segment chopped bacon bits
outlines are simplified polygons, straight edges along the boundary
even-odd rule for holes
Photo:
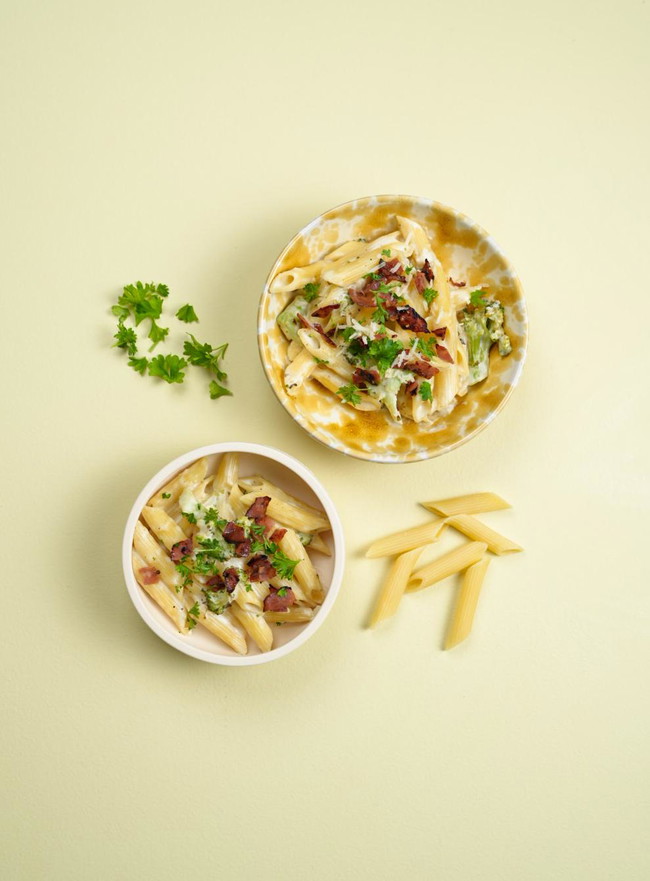
[[[418,292],[422,294],[427,287],[427,282],[426,275],[421,271],[417,271],[413,277],[415,286]]]
[[[264,611],[282,612],[287,611],[289,607],[295,603],[295,596],[291,588],[285,587],[281,588],[282,594],[279,593],[278,589],[271,587],[268,595],[264,601]]]
[[[287,531],[287,529],[281,527],[277,527],[270,537],[270,540],[275,543],[280,542],[285,535]]]
[[[432,268],[428,259],[425,259],[422,269],[422,272],[428,282],[434,282],[434,273]]]
[[[340,304],[336,303],[334,304],[326,305],[321,307],[312,313],[312,317],[325,318],[329,316],[332,312],[340,308]]]
[[[362,368],[356,368],[352,377],[352,381],[358,388],[365,388],[367,384],[371,384],[375,385],[379,383],[381,378],[378,370],[375,368],[366,369]]]
[[[374,291],[378,286],[377,282],[372,290],[368,290],[368,285],[363,289],[358,291],[351,289],[347,292],[353,303],[361,307],[375,307],[375,295]]]
[[[438,344],[436,344],[436,354],[440,359],[449,363],[454,363],[451,355],[446,347]]]
[[[311,323],[302,313],[298,313],[297,316],[299,322],[303,327],[319,333],[328,344],[334,347],[337,346],[325,331],[321,324],[316,322]]]
[[[271,518],[265,515],[265,516],[257,518],[256,522],[259,524],[264,526],[264,535],[268,535],[272,532],[276,525],[275,521]]]
[[[415,396],[417,392],[418,388],[418,383],[415,379],[406,385],[404,390],[406,394],[410,396]]]
[[[223,531],[223,536],[225,540],[231,543],[240,543],[246,541],[246,533],[244,528],[232,521],[229,521]]]
[[[432,331],[433,334],[440,339],[444,339],[446,336],[447,331],[447,327],[439,327],[441,328],[437,328]]]
[[[246,515],[248,517],[255,520],[264,516],[271,500],[269,496],[263,496],[261,497],[257,497],[247,510]]]
[[[187,538],[176,543],[171,547],[170,556],[172,561],[177,562],[190,555],[193,549],[193,542],[192,538]]]
[[[397,323],[404,329],[413,331],[417,333],[428,333],[429,329],[425,320],[416,310],[409,306],[398,308],[396,317]]]
[[[403,283],[408,282],[402,271],[402,267],[399,258],[392,258],[381,265],[377,271],[377,274],[379,274],[385,282],[396,281]]]
[[[223,571],[223,580],[226,589],[230,594],[234,591],[239,581],[240,574],[238,569],[234,567],[229,567]]]
[[[377,296],[387,313],[391,319],[395,320],[397,316],[398,302],[392,294],[388,293],[383,293]]]
[[[260,554],[254,556],[248,561],[247,565],[249,569],[249,574],[251,582],[258,582],[267,581],[275,577],[277,573],[270,560],[266,555]]]
[[[138,570],[143,584],[150,585],[155,583],[159,581],[160,574],[160,570],[153,567],[142,567]]]
[[[224,589],[225,585],[225,581],[221,574],[216,573],[206,580],[206,586],[212,590],[217,590]]]
[[[448,281],[455,287],[461,288],[466,286],[466,282],[465,281],[461,282],[458,282],[454,280],[450,275],[448,279]]]
[[[235,544],[235,552],[236,556],[241,557],[245,557],[249,555],[251,551],[251,547],[252,543],[250,538],[248,538],[243,541]]]
[[[439,369],[429,362],[423,359],[416,359],[418,360],[409,361],[403,364],[402,368],[410,371],[428,379],[439,373]]]

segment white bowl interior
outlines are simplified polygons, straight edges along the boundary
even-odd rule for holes
[[[344,555],[341,524],[329,496],[313,475],[301,463],[280,451],[251,444],[228,445],[222,444],[196,450],[179,458],[161,470],[145,487],[134,504],[127,525],[124,538],[124,573],[129,592],[138,612],[151,629],[174,647],[201,660],[233,665],[247,665],[267,662],[288,653],[306,640],[320,625],[333,603],[341,581]],[[228,451],[239,452],[240,473],[242,477],[260,474],[300,500],[324,512],[332,525],[332,532],[323,532],[323,538],[332,552],[331,558],[319,552],[310,552],[310,556],[326,591],[324,602],[316,611],[312,621],[301,624],[274,626],[274,643],[271,652],[260,652],[251,639],[247,637],[248,653],[244,656],[238,654],[203,627],[199,626],[186,635],[180,634],[170,619],[137,582],[131,568],[131,549],[135,524],[147,500],[178,473],[204,455],[209,459],[209,470],[213,470],[222,453]]]

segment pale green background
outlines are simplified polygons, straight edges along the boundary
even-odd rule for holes
[[[8,881],[99,879],[440,879],[444,881],[641,881],[650,877],[648,721],[648,404],[649,6],[647,2],[366,3],[12,2],[2,0],[0,28],[3,428],[3,569],[2,878]],[[266,271],[289,237],[314,215],[352,197],[380,192],[420,194],[457,207],[488,228],[512,259],[525,285],[531,318],[530,356],[520,386],[498,421],[468,445],[438,460],[399,467],[356,462],[317,445],[285,415],[266,384],[256,353],[255,311]],[[196,662],[168,648],[138,619],[122,582],[119,547],[124,520],[139,488],[164,462],[197,445],[231,439],[267,442],[301,458],[325,482],[341,512],[350,549],[340,598],[324,627],[296,654],[266,667],[230,670]],[[526,554],[494,561],[471,640],[452,654],[440,650],[453,584],[408,598],[397,619],[375,634],[362,627],[384,567],[359,555],[372,536],[426,519],[416,500],[483,489],[501,492],[515,507],[488,520],[526,546]],[[234,398],[212,403],[197,375],[187,387],[170,388],[136,376],[113,349],[108,306],[123,284],[139,278],[166,281],[177,304],[190,299],[202,318],[201,334],[216,343],[227,340]]]

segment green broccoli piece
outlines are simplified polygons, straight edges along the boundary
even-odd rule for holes
[[[393,368],[388,368],[383,379],[378,385],[368,385],[368,394],[380,401],[388,410],[395,421],[401,422],[401,415],[398,409],[397,402],[397,396],[403,384],[410,382],[413,378],[413,374],[407,371]]]
[[[224,588],[216,591],[210,591],[204,590],[203,592],[207,607],[212,612],[218,615],[222,614],[227,609],[230,604],[230,597],[228,593]]]
[[[468,352],[469,376],[469,384],[473,385],[483,380],[487,377],[489,369],[489,355],[492,344],[497,341],[499,354],[505,356],[509,354],[512,348],[511,343],[503,327],[504,317],[504,308],[498,300],[485,300],[483,307],[469,308],[462,311],[460,317],[461,323],[465,334]]]
[[[308,310],[308,301],[304,296],[300,295],[294,298],[285,308],[278,317],[277,322],[286,338],[293,341],[298,339],[298,330],[300,326],[297,319],[298,313],[306,314]]]

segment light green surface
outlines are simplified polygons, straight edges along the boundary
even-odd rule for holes
[[[4,380],[3,576],[5,625],[0,650],[4,695],[0,758],[5,783],[0,851],[3,881],[223,878],[491,881],[645,881],[648,877],[648,497],[647,284],[649,8],[647,3],[284,3],[4,2],[0,8],[0,221]],[[531,343],[523,381],[498,421],[468,445],[433,462],[397,467],[357,463],[320,447],[292,424],[269,391],[256,355],[255,310],[266,270],[290,236],[310,218],[336,203],[377,191],[421,194],[458,207],[490,230],[519,270],[530,303]],[[119,545],[123,523],[139,487],[165,462],[193,446],[229,439],[267,442],[301,458],[328,485],[348,532],[349,562],[341,595],[327,623],[303,649],[267,668],[220,669],[185,658],[159,641],[136,616],[121,580]],[[450,583],[408,598],[397,619],[375,634],[361,629],[384,568],[359,556],[369,539],[427,517],[415,500],[478,490],[497,490],[515,505],[486,519],[526,546],[526,554],[493,561],[471,640],[450,655],[439,650],[454,588]],[[178,305],[189,300],[201,316],[201,336],[232,343],[228,362],[236,397],[211,403],[196,376],[188,387],[163,387],[137,377],[112,350],[108,306],[123,284],[139,278],[166,281]]]

